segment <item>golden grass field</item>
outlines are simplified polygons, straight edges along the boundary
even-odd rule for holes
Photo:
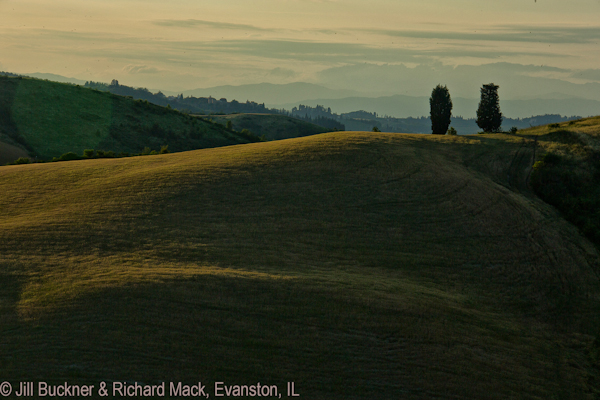
[[[162,381],[244,384],[276,384],[283,389],[290,380],[304,399],[593,399],[599,389],[595,338],[599,331],[599,256],[597,248],[529,190],[527,182],[537,144],[529,135],[442,136],[355,132],[339,132],[286,140],[215,148],[155,156],[0,167],[0,381],[38,381],[89,384],[117,381],[157,384]]]

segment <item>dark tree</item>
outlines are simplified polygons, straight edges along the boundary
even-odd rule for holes
[[[432,134],[439,134],[443,135],[447,132],[451,117],[452,103],[449,92],[446,86],[437,85],[433,90],[430,99],[430,106],[432,130]]]
[[[476,124],[486,133],[499,132],[501,127],[503,118],[500,110],[498,93],[497,92],[499,86],[492,83],[488,84],[484,84],[481,89],[481,99],[478,107]]]

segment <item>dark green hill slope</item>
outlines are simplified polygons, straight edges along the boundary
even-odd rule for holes
[[[32,156],[49,159],[71,151],[82,155],[83,149],[100,149],[108,151],[138,153],[146,146],[157,150],[163,145],[168,145],[171,151],[179,151],[249,142],[248,139],[227,131],[217,125],[184,115],[176,111],[123,97],[76,86],[34,79],[0,76],[0,140],[25,149]]]
[[[326,128],[288,116],[272,114],[230,114],[228,115],[212,115],[208,117],[203,117],[204,119],[213,121],[225,125],[228,121],[232,121],[232,128],[237,131],[247,129],[252,133],[259,136],[263,135],[269,140],[277,140],[298,137],[302,137],[331,131]]]
[[[212,399],[215,383],[276,385],[285,394],[287,382],[295,382],[296,392],[306,399],[593,399],[600,389],[598,378],[600,310],[599,250],[527,187],[527,177],[534,159],[534,140],[513,135],[482,135],[473,137],[340,132],[293,139],[145,157],[9,166],[0,169],[0,377],[7,382],[32,381],[98,385],[103,382],[206,384]]]
[[[537,195],[560,210],[564,217],[579,228],[587,236],[600,247],[600,117],[592,117],[567,122],[551,124],[527,129],[520,131],[521,135],[536,138],[538,148],[535,166],[531,176],[531,183]]]

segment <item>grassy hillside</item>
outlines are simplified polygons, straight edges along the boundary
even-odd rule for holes
[[[232,114],[228,115],[212,115],[203,119],[211,120],[224,126],[228,121],[232,121],[232,128],[237,131],[241,131],[247,129],[254,134],[260,136],[264,135],[269,140],[277,140],[297,137],[301,137],[328,132],[329,129],[288,116],[269,114]]]
[[[87,89],[77,86],[34,79],[0,76],[0,142],[18,146],[34,156],[44,159],[50,159],[71,151],[81,155],[84,149],[98,149],[116,152],[140,153],[145,146],[157,150],[163,145],[168,145],[171,151],[179,151],[249,142],[248,139],[227,131],[216,125],[184,115],[176,111],[104,92]]]
[[[297,394],[310,399],[592,399],[599,391],[597,332],[600,318],[599,251],[552,208],[537,198],[526,186],[534,158],[535,140],[512,135],[481,135],[474,137],[339,132],[294,139],[144,157],[12,166],[0,168],[0,374],[2,380],[99,385],[101,381],[205,383],[212,398],[214,383],[278,385],[285,397],[286,382],[294,381]]]

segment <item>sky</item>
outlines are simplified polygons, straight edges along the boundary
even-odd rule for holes
[[[399,94],[425,96],[439,83],[447,85],[452,95],[478,98],[481,84],[492,82],[500,85],[500,94],[514,99],[556,92],[600,99],[600,10],[600,0],[362,0],[78,0],[0,0],[0,71],[20,73],[45,72],[85,80],[109,82],[113,79],[130,86],[176,91],[223,85],[305,82],[320,84],[335,89],[349,89],[371,95]]]

